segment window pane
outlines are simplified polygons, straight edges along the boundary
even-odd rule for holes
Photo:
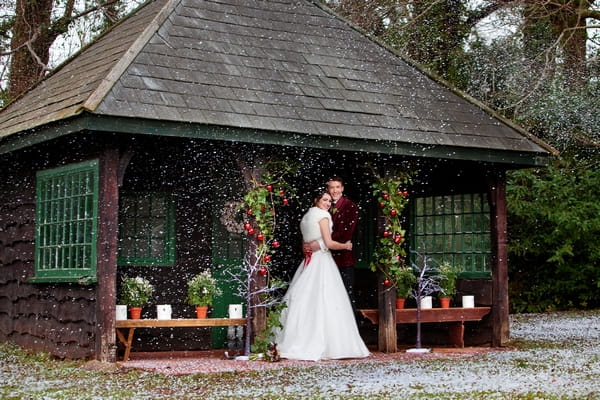
[[[84,277],[95,279],[96,260],[95,259],[96,245],[98,185],[98,161],[94,160],[89,162],[68,165],[63,167],[38,172],[36,183],[36,246],[35,265],[36,275],[34,280],[40,278],[52,280],[75,280]],[[89,256],[83,260],[79,255],[82,248]]]
[[[447,260],[460,267],[464,274],[472,273],[478,276],[489,276],[491,255],[490,218],[486,194],[467,194],[465,195],[449,195],[415,199],[413,203],[413,223],[411,227],[411,235],[413,246],[420,256],[426,256],[438,262]]]
[[[174,202],[168,194],[152,192],[141,192],[137,193],[124,193],[121,197],[119,213],[119,252],[118,263],[132,265],[172,265],[174,261],[175,246],[174,235]]]

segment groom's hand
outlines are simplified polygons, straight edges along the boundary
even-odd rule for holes
[[[306,251],[315,252],[321,250],[321,248],[319,242],[315,240],[315,241],[308,242],[304,242],[303,245],[303,252],[308,252]]]

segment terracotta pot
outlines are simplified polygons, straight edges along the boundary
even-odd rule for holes
[[[440,298],[439,299],[441,308],[449,308],[450,306],[451,298],[447,297],[442,297]]]
[[[403,298],[397,298],[396,301],[396,309],[404,309],[405,307],[405,299]]]
[[[203,318],[207,318],[207,314],[208,308],[207,306],[196,306],[196,310],[197,318],[201,319]]]
[[[142,307],[129,307],[130,314],[130,318],[133,319],[140,319],[141,317]]]

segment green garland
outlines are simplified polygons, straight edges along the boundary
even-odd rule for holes
[[[275,237],[277,226],[277,207],[288,205],[291,198],[295,197],[295,189],[287,183],[286,178],[296,172],[299,168],[293,163],[282,161],[270,161],[264,164],[265,172],[258,178],[252,177],[251,186],[244,197],[244,201],[240,207],[246,213],[246,222],[244,227],[248,236],[252,237],[257,242],[256,251],[256,256],[261,266],[260,273],[265,276],[269,273],[268,266],[270,264],[272,255],[281,244]]]
[[[377,242],[372,261],[370,266],[372,271],[381,271],[383,276],[383,285],[389,287],[395,287],[412,274],[412,268],[406,264],[405,233],[401,223],[401,216],[409,201],[409,194],[407,187],[411,182],[411,177],[409,173],[403,170],[394,170],[383,176],[379,175],[373,170],[375,181],[372,185],[374,195],[377,199],[384,221],[384,229]],[[401,297],[405,297],[402,293],[398,293]],[[400,292],[405,292],[403,288]]]

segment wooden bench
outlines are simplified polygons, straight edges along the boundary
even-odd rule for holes
[[[117,320],[115,325],[117,337],[121,343],[125,346],[125,351],[123,361],[127,361],[130,355],[134,334],[136,328],[164,328],[187,327],[211,327],[242,326],[246,325],[246,318],[209,318],[199,319],[195,318],[193,319],[139,319]],[[120,330],[128,330],[126,335]]]
[[[464,347],[464,321],[479,321],[486,315],[490,313],[491,307],[460,308],[455,307],[450,308],[443,308],[421,309],[421,323],[448,323],[449,328],[450,344],[456,347]],[[402,324],[417,323],[417,308],[409,308],[407,309],[396,309],[396,324]],[[379,324],[379,313],[377,309],[363,309],[359,310],[364,317],[370,320],[374,324]]]

